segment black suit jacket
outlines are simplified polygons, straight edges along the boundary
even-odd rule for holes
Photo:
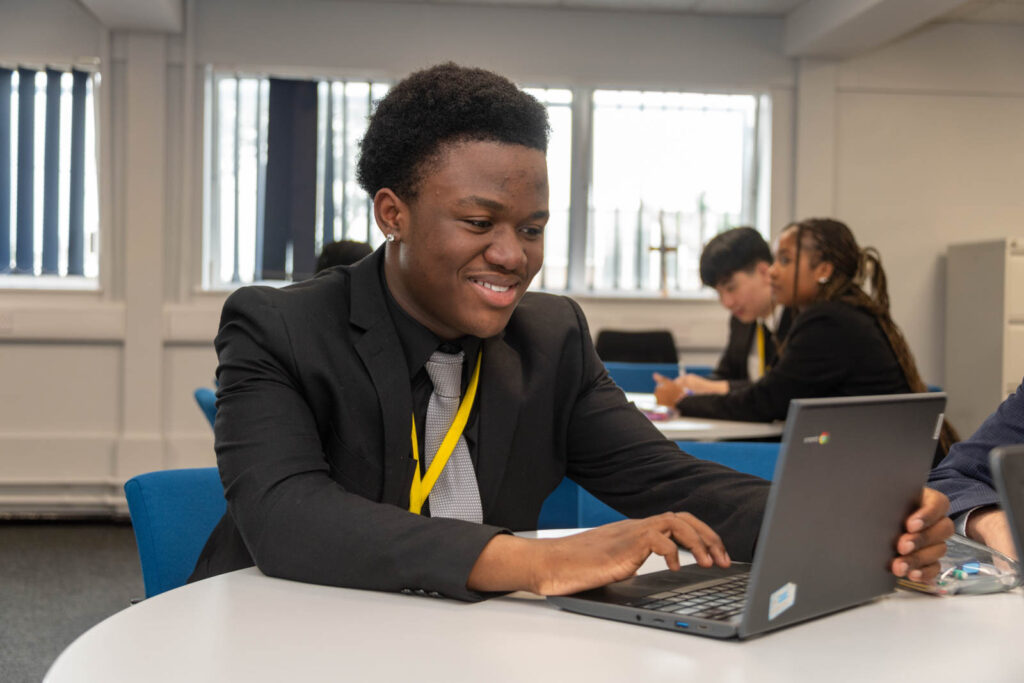
[[[811,305],[796,317],[785,339],[784,347],[776,363],[764,377],[748,386],[724,395],[700,395],[682,398],[677,405],[683,415],[700,417],[764,422],[786,419],[790,399],[805,398],[910,393],[910,387],[884,333],[872,315],[847,304],[838,302],[822,302]]]
[[[497,532],[535,528],[542,502],[566,474],[626,515],[644,516],[668,510],[688,510],[717,530],[734,559],[751,558],[767,492],[766,482],[684,455],[632,406],[604,371],[577,303],[565,297],[527,293],[501,335],[483,341],[483,362],[477,401],[478,439],[475,455],[484,524],[421,517],[406,511],[414,468],[410,437],[412,403],[409,373],[381,288],[382,250],[354,266],[331,269],[312,280],[281,289],[246,287],[231,295],[225,305],[216,344],[220,362],[215,450],[229,508],[200,555],[192,580],[255,564],[266,574],[306,582],[370,589],[431,591],[467,600],[483,597],[465,588],[466,580],[482,548]]]
[[[729,322],[730,326],[729,340],[717,366],[711,375],[712,379],[728,381],[730,392],[750,385],[748,361],[752,346],[756,343],[755,338],[757,322],[745,323],[732,315]],[[793,314],[792,309],[784,308],[775,333],[766,336],[766,366],[770,368],[776,364],[778,353],[778,344],[787,334],[792,322]]]

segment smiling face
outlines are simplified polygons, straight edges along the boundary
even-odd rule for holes
[[[406,203],[388,188],[378,191],[373,203],[379,229],[397,238],[386,247],[385,274],[390,293],[408,314],[443,339],[454,339],[467,334],[487,339],[501,332],[543,262],[543,230],[548,218],[548,186],[545,153],[525,146],[476,141],[452,143],[441,150],[438,158],[428,161],[415,198]]]
[[[721,303],[731,314],[744,323],[751,323],[760,318],[768,318],[771,314],[773,305],[771,284],[769,277],[769,264],[760,260],[752,269],[737,271],[715,288]]]
[[[769,271],[772,289],[776,302],[785,306],[800,308],[816,300],[821,286],[818,280],[830,278],[834,269],[833,264],[820,259],[817,251],[806,237],[800,247],[799,262],[797,258],[797,227],[788,227],[780,236],[776,250],[776,258]]]

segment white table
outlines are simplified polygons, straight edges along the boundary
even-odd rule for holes
[[[652,420],[653,424],[668,438],[674,440],[705,441],[763,439],[782,436],[784,422],[762,423],[683,417],[676,417],[665,420]],[[627,399],[635,404],[640,410],[650,411],[656,408],[657,404],[654,394],[625,392]]]
[[[121,611],[83,634],[62,653],[46,676],[49,683],[200,681],[393,681],[397,682],[572,681],[743,683],[938,681],[1020,682],[1024,676],[1024,596],[1018,591],[998,595],[945,598],[899,592],[872,603],[744,642],[712,640],[561,612],[535,596],[519,593],[478,604],[311,585],[268,578],[252,567],[167,592]],[[664,568],[660,560],[650,560],[643,570]]]

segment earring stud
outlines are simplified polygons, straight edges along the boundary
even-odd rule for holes
[[[823,285],[827,284],[829,280],[828,279],[827,277],[822,277],[818,279],[818,284]]]
[[[395,233],[388,233],[386,236],[386,241],[390,243],[391,243],[395,242],[396,238],[394,234]]]

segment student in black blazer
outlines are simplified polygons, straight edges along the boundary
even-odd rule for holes
[[[798,398],[902,393],[926,391],[906,341],[890,315],[885,272],[874,248],[860,249],[848,227],[837,220],[813,218],[789,225],[780,236],[776,259],[770,270],[772,288],[777,302],[799,311],[785,340],[777,363],[759,382],[721,396],[680,396],[663,389],[659,401],[676,406],[683,415],[750,421],[768,421],[785,419],[790,399]],[[942,449],[944,454],[956,437],[949,426],[944,427]],[[862,287],[869,284],[870,296]]]
[[[266,574],[295,580],[361,588],[421,591],[474,601],[492,592],[524,589],[543,594],[568,593],[629,577],[652,552],[676,568],[676,542],[688,548],[704,567],[751,556],[767,491],[765,482],[684,455],[656,431],[611,382],[594,350],[580,308],[568,298],[525,292],[542,261],[547,206],[546,113],[538,102],[498,75],[448,64],[414,74],[390,90],[375,110],[361,147],[358,179],[374,200],[374,216],[387,241],[383,248],[354,266],[334,268],[311,281],[280,289],[241,288],[226,302],[216,343],[220,361],[216,447],[228,508],[199,558],[193,580],[255,563]],[[435,349],[465,356],[462,400],[480,385],[462,436],[470,453],[483,523],[428,514],[432,493],[421,515],[410,509],[411,487],[422,471],[412,446],[433,390],[422,366]],[[520,539],[506,531],[533,527],[542,502],[566,474],[633,518],[558,541]],[[894,573],[933,577],[949,531],[944,497],[928,490],[897,545]],[[479,380],[469,368],[479,352]]]
[[[750,227],[737,227],[718,234],[706,244],[701,254],[699,268],[703,284],[716,290],[721,304],[731,312],[727,345],[710,379],[687,373],[675,379],[675,383],[684,393],[707,394],[724,394],[748,385],[762,376],[776,363],[778,342],[785,337],[792,320],[792,311],[775,303],[772,292],[769,271],[772,261],[771,249],[758,231]],[[655,373],[655,383],[663,383],[667,379]]]

